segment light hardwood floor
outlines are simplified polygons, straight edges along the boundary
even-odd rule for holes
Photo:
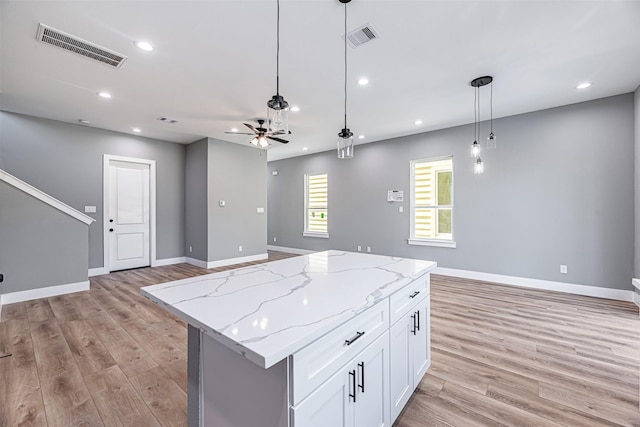
[[[640,320],[634,304],[432,275],[432,365],[395,427],[438,426],[640,426]],[[171,266],[130,270],[92,278],[90,291],[4,306],[0,323],[0,426],[163,426],[186,425],[186,325],[138,294],[142,286],[220,271],[226,268],[207,270],[184,264]],[[271,251],[270,260],[293,256]]]

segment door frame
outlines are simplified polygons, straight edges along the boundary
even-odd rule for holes
[[[103,267],[108,274],[111,270],[110,261],[109,257],[110,251],[110,242],[108,229],[109,203],[109,171],[110,161],[117,161],[149,165],[149,184],[150,232],[149,236],[150,252],[150,267],[157,266],[156,253],[156,164],[155,160],[150,160],[119,156],[104,154],[103,157]]]

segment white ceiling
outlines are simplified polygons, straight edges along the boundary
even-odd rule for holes
[[[239,1],[1,1],[0,109],[72,123],[85,118],[95,127],[128,133],[138,126],[144,136],[187,144],[206,136],[247,145],[250,136],[224,134],[233,127],[243,130],[242,123],[266,115],[266,102],[275,92],[276,0]],[[559,1],[353,0],[348,6],[348,30],[370,23],[379,33],[380,39],[349,51],[348,125],[356,135],[365,134],[365,143],[473,122],[473,91],[469,80],[482,75],[494,75],[494,117],[501,117],[634,91],[640,83],[640,1]],[[343,5],[336,0],[281,0],[280,92],[290,104],[300,106],[300,112],[290,114],[290,144],[271,146],[267,157],[272,160],[332,149],[343,126]],[[129,56],[118,70],[36,41],[37,26],[40,22]],[[144,53],[133,45],[138,40],[149,40],[157,49]],[[487,117],[488,90],[481,91],[483,119]],[[574,87],[582,81],[594,82],[591,88],[580,91]],[[367,87],[357,86],[356,80],[363,75],[371,81]],[[101,89],[112,93],[110,101],[95,96]],[[161,115],[180,121],[172,125],[157,121]],[[424,121],[419,127],[413,124],[416,118]]]

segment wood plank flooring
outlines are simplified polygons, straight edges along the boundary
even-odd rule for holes
[[[432,365],[394,427],[443,426],[640,426],[640,320],[637,307],[630,303],[498,285],[490,283],[433,275],[431,300],[432,340]],[[186,324],[139,295],[139,287],[257,263],[236,266],[207,270],[185,264],[124,271],[92,278],[89,291],[4,306],[0,323],[0,355],[11,354],[0,358],[0,426],[186,426]],[[270,251],[270,261],[295,255]]]

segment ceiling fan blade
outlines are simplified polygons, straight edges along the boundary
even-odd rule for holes
[[[255,133],[257,134],[258,132],[254,126],[250,124],[246,123],[242,123],[250,129]]]
[[[278,138],[271,136],[266,136],[266,138],[285,144],[287,144],[289,141],[279,138]]]
[[[223,133],[228,134],[246,135],[254,135],[254,133],[247,133],[233,132],[227,131]]]

